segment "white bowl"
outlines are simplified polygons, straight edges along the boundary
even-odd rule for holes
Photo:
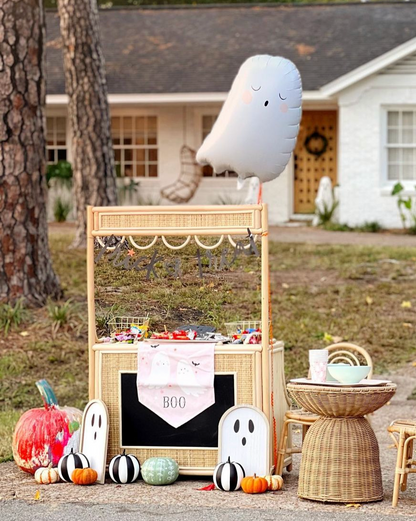
[[[328,367],[329,374],[337,381],[343,384],[353,384],[358,383],[362,380],[367,377],[370,371],[370,366],[354,366],[334,364]]]
[[[329,382],[335,382],[338,381],[329,374],[329,369],[330,367],[345,366],[349,366],[349,364],[343,363],[339,363],[337,364],[328,364],[327,366],[326,381]]]

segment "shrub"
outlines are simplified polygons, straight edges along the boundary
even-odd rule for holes
[[[332,205],[328,207],[324,202],[323,205],[323,209],[320,209],[320,208],[316,206],[315,208],[315,212],[318,217],[319,221],[318,224],[323,225],[324,225],[331,222],[335,212],[340,202],[334,199]]]
[[[12,327],[18,327],[28,316],[28,311],[24,306],[23,299],[18,299],[14,305],[8,304],[0,304],[0,328],[4,333],[6,337]]]
[[[57,197],[54,203],[54,208],[53,212],[54,214],[54,218],[56,222],[65,222],[72,208],[70,203],[69,202],[65,202],[59,197]]]
[[[76,306],[72,303],[72,299],[68,299],[67,301],[62,304],[53,301],[48,299],[47,305],[47,309],[48,315],[52,322],[52,332],[54,336],[61,326],[68,324],[75,311]]]
[[[327,222],[322,226],[325,230],[330,231],[337,231],[346,232],[353,231],[353,228],[346,224],[336,223],[331,222]]]
[[[408,220],[409,221],[408,232],[414,235],[414,231],[416,228],[416,198],[409,196],[406,199],[402,194],[405,188],[399,181],[393,187],[391,195],[393,196],[397,196],[397,204],[400,216],[402,223],[404,229],[406,229]]]
[[[73,186],[72,185],[72,168],[70,163],[66,161],[60,161],[54,164],[48,165],[46,177],[48,186],[50,186],[50,182],[52,178],[59,179],[63,185],[64,184],[69,187]]]
[[[354,228],[356,231],[363,232],[372,233],[376,233],[380,232],[383,228],[377,221],[373,221],[369,222],[366,221],[365,223],[361,225]]]

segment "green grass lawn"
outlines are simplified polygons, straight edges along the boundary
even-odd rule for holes
[[[379,247],[272,244],[270,248],[270,257],[274,336],[285,341],[285,370],[288,378],[305,375],[307,371],[307,350],[326,346],[331,336],[357,343],[366,348],[373,357],[377,372],[385,372],[415,359],[416,341],[416,249]],[[0,461],[11,457],[10,441],[14,425],[22,411],[42,404],[35,386],[37,379],[48,378],[62,404],[83,407],[87,400],[87,325],[85,252],[67,249],[73,237],[54,232],[50,238],[53,260],[65,293],[65,298],[60,304],[51,303],[40,310],[30,310],[23,322],[0,339]],[[97,310],[101,323],[110,306],[124,313],[142,315],[148,311],[155,329],[171,328],[182,323],[210,323],[222,328],[224,322],[258,315],[260,307],[258,296],[259,280],[257,274],[258,258],[244,258],[234,269],[224,274],[212,274],[201,280],[192,278],[185,267],[181,281],[162,277],[145,283],[136,272],[114,271],[105,261],[97,271]]]

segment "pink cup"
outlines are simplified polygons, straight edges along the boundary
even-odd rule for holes
[[[310,372],[311,380],[315,382],[326,382],[326,374],[328,362],[328,351],[325,349],[320,349],[318,350],[309,350],[309,354]]]

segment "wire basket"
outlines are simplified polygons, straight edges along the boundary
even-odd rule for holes
[[[125,331],[130,328],[132,324],[140,326],[148,326],[150,320],[148,316],[144,317],[135,317],[121,316],[117,316],[112,319],[107,323],[111,333],[119,333]]]
[[[227,331],[227,335],[230,337],[237,334],[241,334],[244,330],[253,329],[258,330],[256,329],[261,329],[261,324],[262,324],[261,320],[247,320],[243,321],[239,321],[235,322],[225,323],[225,326]]]

